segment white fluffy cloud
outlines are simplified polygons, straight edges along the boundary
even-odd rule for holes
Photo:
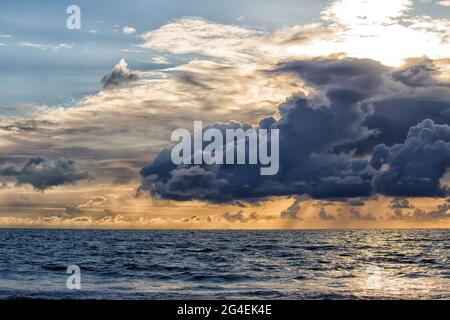
[[[450,45],[448,35],[450,31],[450,21],[446,19],[435,19],[428,16],[411,16],[412,0],[398,0],[394,1],[384,0],[336,0],[326,9],[322,13],[323,20],[327,23],[326,27],[331,28],[333,41],[319,38],[313,39],[307,44],[294,45],[287,49],[292,54],[303,54],[315,56],[342,52],[347,55],[359,58],[371,58],[388,65],[395,66],[401,65],[406,58],[426,55],[434,59],[447,58],[450,52]]]
[[[122,31],[127,34],[132,34],[136,32],[136,29],[134,27],[126,26],[124,27],[123,27]]]
[[[446,58],[450,51],[449,37],[450,31],[450,21],[446,19],[435,19],[428,16],[412,16],[412,1],[408,0],[336,0],[322,12],[322,20],[314,24],[285,27],[271,34],[267,32],[234,25],[225,25],[208,21],[197,17],[183,18],[169,23],[144,35],[143,48],[175,54],[197,54],[229,61],[240,61],[247,62],[255,60],[294,57],[311,57],[342,53],[353,57],[374,59],[391,66],[399,66],[406,58],[426,55],[434,59]]]
[[[144,48],[176,54],[196,54],[229,60],[246,59],[252,54],[254,50],[260,51],[261,39],[264,33],[260,31],[233,25],[226,25],[213,22],[197,17],[183,18],[169,23],[157,29],[144,34],[144,42],[141,46]]]

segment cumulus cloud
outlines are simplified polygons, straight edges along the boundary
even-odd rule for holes
[[[410,201],[406,198],[403,198],[397,197],[392,199],[390,204],[390,208],[397,209],[410,209],[415,207],[409,202]]]
[[[124,26],[122,30],[124,33],[128,34],[132,34],[136,32],[136,29],[133,27],[128,26]]]
[[[297,196],[294,200],[294,202],[285,210],[280,213],[281,218],[288,219],[302,219],[299,217],[299,213],[301,208],[300,203],[301,205],[301,199],[298,197]]]
[[[404,212],[400,209],[396,209],[394,212],[387,215],[387,218],[391,220],[400,220],[417,222],[438,221],[448,219],[450,218],[450,204],[444,204],[439,206],[434,210],[428,211],[422,210],[424,209],[417,208],[412,212]]]
[[[169,150],[162,152],[153,163],[143,169],[141,173],[144,178],[143,189],[148,190],[154,195],[181,200],[198,199],[214,201],[226,201],[230,199],[276,195],[307,194],[317,197],[367,196],[370,192],[370,171],[367,167],[367,161],[353,159],[353,152],[333,152],[336,146],[346,143],[359,141],[374,133],[361,124],[372,111],[368,109],[362,109],[358,102],[367,96],[355,90],[337,86],[326,91],[328,103],[319,105],[303,97],[292,97],[279,107],[280,120],[276,120],[272,117],[261,120],[260,125],[255,129],[280,129],[280,172],[276,177],[260,176],[257,166],[235,165],[207,166],[187,168],[183,167],[176,168],[171,162]],[[211,126],[220,130],[226,128],[238,128],[247,129],[251,127],[245,124],[231,123],[228,125],[218,124]],[[196,188],[201,188],[201,192],[196,192]],[[191,179],[194,172],[196,179]]]
[[[374,148],[371,164],[376,169],[380,171],[374,179],[374,188],[379,192],[386,195],[399,196],[443,196],[447,191],[440,181],[450,166],[450,125],[437,125],[431,119],[426,119],[410,129],[407,137],[404,143],[400,144],[396,144],[390,147],[383,144]]]
[[[323,207],[319,210],[318,217],[319,219],[327,221],[328,220],[335,220],[335,217],[332,215],[327,213]]]
[[[354,208],[350,208],[349,212],[350,216],[351,219],[356,220],[363,220],[372,221],[376,220],[376,217],[372,215],[374,214],[368,213],[364,214],[360,212],[361,211]]]
[[[270,220],[274,218],[273,216],[265,215],[259,215],[255,212],[249,213],[251,214],[246,214],[241,210],[239,210],[239,211],[235,213],[231,213],[227,212],[222,215],[222,218],[226,221],[230,223],[237,223],[235,222],[244,223],[255,222],[259,220]]]
[[[450,83],[447,79],[440,79],[440,75],[446,71],[440,70],[442,62],[429,59],[430,58],[410,58],[412,59],[407,59],[405,64],[392,73],[392,77],[397,80],[407,85],[412,87],[439,86],[439,85],[449,87]]]
[[[121,87],[125,85],[130,82],[136,81],[140,79],[140,74],[135,72],[131,72],[128,68],[128,64],[126,63],[124,59],[121,59],[117,65],[115,66],[110,74],[104,76],[101,81],[104,89],[109,89],[114,88]]]
[[[223,217],[226,221],[231,222],[241,222],[244,220],[244,216],[242,211],[239,211],[235,213],[231,213],[227,212],[223,214]]]
[[[62,213],[49,215],[49,217],[54,218],[58,218],[62,220],[71,221],[84,221],[88,220],[94,223],[102,223],[107,222],[122,217],[109,209],[104,209],[101,211],[86,211],[83,207],[79,206],[67,206]]]
[[[408,62],[407,67],[398,69],[388,68],[372,60],[362,59],[317,59],[308,61],[295,61],[279,64],[274,72],[287,72],[297,74],[310,86],[312,91],[321,96],[322,92],[345,91],[360,95],[363,107],[371,110],[362,123],[364,127],[377,132],[364,139],[339,146],[340,150],[356,150],[357,154],[369,154],[376,145],[383,143],[390,145],[403,142],[410,128],[423,120],[428,118],[440,124],[450,123],[450,91],[448,86],[442,81],[437,78],[444,74],[445,63],[441,62],[441,67],[436,61],[430,62],[426,59],[412,59]],[[430,70],[420,76],[421,80],[413,80],[415,73],[403,72],[421,66],[425,62]],[[401,78],[398,73],[402,73]]]
[[[392,77],[392,70],[370,60],[344,59],[340,60],[316,60],[289,62],[277,66],[274,72],[296,73],[318,92],[311,99],[300,95],[292,97],[279,106],[279,120],[272,117],[263,119],[255,129],[280,129],[280,171],[275,177],[260,176],[257,167],[252,165],[178,166],[173,165],[170,158],[170,149],[166,149],[150,164],[140,172],[144,179],[142,190],[148,190],[154,196],[178,200],[197,199],[218,202],[247,198],[283,195],[299,195],[306,194],[316,198],[345,197],[365,197],[378,192],[382,194],[399,196],[432,195],[443,195],[443,191],[439,186],[440,180],[445,174],[449,159],[448,146],[448,125],[435,123],[429,119],[413,125],[403,142],[390,147],[385,144],[371,146],[379,135],[383,132],[384,126],[373,124],[385,121],[379,118],[368,127],[367,122],[375,114],[374,97],[381,101],[392,100],[392,89],[402,96],[406,85]],[[210,126],[221,130],[228,128],[252,128],[247,124],[217,124]],[[369,141],[362,153],[371,155],[371,162],[358,154],[359,143],[363,145]],[[396,117],[404,117],[402,113]],[[423,117],[427,115],[418,113]]]
[[[78,171],[73,160],[58,159],[54,161],[41,157],[30,158],[22,168],[18,168],[14,166],[4,165],[0,168],[0,175],[6,177],[14,177],[18,185],[25,184],[29,184],[39,191],[43,191],[49,188],[67,184],[73,184],[79,181],[93,178],[86,172]]]

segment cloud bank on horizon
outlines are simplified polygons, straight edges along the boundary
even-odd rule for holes
[[[294,196],[294,203],[281,211],[284,220],[299,220],[300,200],[296,197],[302,195],[315,199],[353,199],[354,203],[378,195],[390,197],[427,197],[443,199],[449,195],[450,135],[450,20],[417,13],[413,1],[335,0],[325,6],[317,22],[283,27],[273,30],[250,26],[243,23],[229,24],[215,22],[199,17],[180,17],[141,35],[133,49],[147,51],[154,61],[164,62],[156,69],[132,71],[124,58],[101,81],[103,90],[78,101],[69,107],[22,106],[23,113],[6,113],[12,106],[0,106],[0,111],[8,115],[0,117],[0,179],[6,189],[30,186],[47,194],[59,186],[75,184],[81,189],[89,179],[90,189],[132,185],[136,189],[148,192],[153,198],[183,201],[199,200],[211,203],[236,203],[242,200],[253,202],[279,196]],[[223,129],[229,127],[280,128],[280,173],[275,176],[259,176],[259,167],[243,165],[197,166],[176,166],[171,162],[168,141],[174,128],[191,128],[193,120],[201,120],[209,126]],[[443,205],[435,210],[417,212],[415,217],[392,212],[391,220],[420,220],[423,214],[433,213],[436,219],[447,219],[448,206]],[[219,221],[270,221],[267,215],[246,215],[239,211],[220,217]],[[371,221],[374,215],[354,209],[344,215],[354,220]],[[337,213],[331,214],[321,206],[315,217],[330,222],[340,217]],[[142,29],[128,26],[122,32],[129,36]],[[87,202],[77,198],[75,208]],[[111,214],[109,219],[119,219],[121,215]],[[103,210],[98,217],[106,218]]]

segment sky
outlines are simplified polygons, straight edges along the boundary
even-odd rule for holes
[[[289,1],[125,1],[19,1],[0,5],[0,227],[147,228],[232,228],[245,229],[312,228],[432,228],[450,227],[450,1],[377,0]],[[192,129],[195,120],[220,130],[233,128],[280,129],[280,171],[276,176],[263,177],[250,165],[228,166],[176,166],[170,161],[171,133],[176,128]],[[81,9],[81,29],[68,29],[66,8],[75,4]]]

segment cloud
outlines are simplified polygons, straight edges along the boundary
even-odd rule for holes
[[[319,219],[327,221],[330,220],[335,220],[335,217],[333,215],[327,214],[327,213],[323,207],[322,207],[319,212],[318,217]]]
[[[69,49],[73,48],[75,46],[72,44],[61,43],[59,44],[46,44],[27,42],[21,42],[20,41],[19,46],[33,48],[43,50],[52,50],[56,52],[58,52],[62,50]]]
[[[385,195],[398,196],[443,196],[447,192],[445,187],[441,186],[440,181],[450,166],[450,125],[437,125],[431,119],[426,119],[415,126],[411,127],[404,143],[389,147],[383,144],[379,145],[374,148],[371,164],[374,168],[380,171],[374,179],[374,189]]]
[[[346,59],[318,59],[302,61],[293,61],[280,64],[275,68],[275,72],[286,72],[296,74],[304,80],[318,96],[324,96],[328,92],[339,90],[348,90],[360,95],[363,107],[372,110],[361,124],[377,134],[372,134],[365,139],[339,146],[339,150],[346,151],[355,149],[358,154],[368,154],[377,145],[383,143],[390,145],[403,142],[410,128],[423,120],[428,118],[440,124],[450,123],[450,91],[447,83],[440,78],[445,74],[446,62],[426,59],[409,59],[406,66],[398,69],[386,67],[370,59]],[[415,72],[427,68],[427,73]]]
[[[85,216],[86,214],[80,207],[72,206],[68,207],[66,207],[64,213],[61,215],[64,217],[70,218],[79,217]]]
[[[376,103],[394,101],[398,95],[402,96],[405,90],[417,90],[416,85],[409,87],[392,77],[393,70],[371,60],[346,58],[341,60],[320,59],[279,64],[273,72],[298,74],[317,93],[309,98],[299,95],[292,97],[279,106],[278,120],[272,117],[262,119],[256,129],[280,129],[280,173],[274,177],[260,176],[257,167],[252,165],[183,166],[177,167],[171,163],[169,148],[141,171],[144,180],[141,190],[147,190],[154,196],[177,200],[197,199],[215,202],[223,202],[238,199],[283,195],[299,195],[306,194],[316,198],[345,197],[365,197],[375,193],[398,196],[431,196],[444,195],[438,184],[445,173],[449,162],[447,130],[449,125],[435,123],[431,120],[426,120],[425,106],[420,112],[405,108],[394,116],[401,120],[412,114],[418,116],[407,121],[412,125],[405,139],[399,132],[395,139],[402,142],[390,147],[375,138],[384,132],[383,118],[372,119],[372,129],[366,125],[376,112]],[[226,124],[215,124],[211,126],[220,130],[227,128],[252,128],[248,124],[232,123]],[[420,86],[421,94],[435,89],[436,82],[423,82]],[[447,108],[448,89],[444,88],[440,98],[438,94],[434,99],[444,99],[443,107]],[[367,142],[365,149],[359,157],[358,149]],[[418,125],[414,118],[422,121]],[[417,172],[411,172],[417,166]]]
[[[412,0],[382,0],[383,5],[377,0],[335,0],[321,14],[321,20],[307,25],[298,25],[281,28],[272,33],[240,26],[219,24],[197,17],[187,17],[173,21],[156,30],[145,33],[143,48],[175,54],[194,54],[230,61],[247,61],[305,58],[342,54],[353,57],[374,59],[390,66],[400,66],[406,58],[428,55],[433,59],[447,58],[450,46],[449,38],[450,22],[446,19],[435,19],[428,16],[417,16],[412,9]],[[379,50],[380,47],[387,47],[391,50]]]
[[[443,72],[440,69],[439,61],[435,61],[428,58],[415,58],[417,59],[410,58],[412,59],[407,59],[405,64],[392,73],[392,77],[396,80],[401,82],[411,87],[422,87],[437,86],[441,85],[443,86],[450,87],[450,82],[445,80],[439,79],[439,75]]]
[[[177,168],[171,163],[170,150],[166,150],[157,157],[153,163],[143,169],[141,173],[144,178],[143,189],[150,191],[152,195],[181,200],[198,199],[222,202],[231,199],[251,197],[262,197],[276,195],[308,194],[315,197],[367,196],[370,192],[370,172],[366,171],[367,161],[354,159],[352,152],[334,153],[334,148],[339,145],[364,139],[374,133],[361,124],[371,111],[362,109],[358,102],[367,96],[356,89],[348,89],[344,87],[330,88],[326,93],[328,102],[319,106],[313,101],[301,97],[293,97],[279,106],[280,119],[276,120],[272,117],[261,120],[260,125],[255,129],[280,129],[280,172],[276,177],[260,176],[258,167],[249,165],[224,165],[211,167]],[[227,128],[238,128],[249,129],[250,125],[235,123],[226,124],[218,124],[211,126],[220,130]],[[196,193],[196,188],[200,188],[201,192]],[[195,179],[191,178],[195,171]],[[291,150],[298,150],[295,154]],[[311,64],[317,63],[311,60]]]
[[[115,66],[110,74],[104,76],[101,81],[104,89],[108,89],[121,87],[131,82],[136,81],[140,79],[140,74],[135,72],[131,72],[128,68],[128,66],[124,59],[121,59],[117,65]]]
[[[388,25],[397,22],[397,19],[405,14],[412,9],[412,0],[398,0],[394,1],[386,0],[367,0],[363,1],[353,0],[335,0],[322,13],[324,19],[346,26],[354,27],[354,26],[378,24],[379,25]]]
[[[364,206],[365,204],[363,200],[359,199],[348,199],[346,203],[350,206]]]
[[[238,211],[237,213],[233,214],[234,213],[229,213],[227,212],[223,214],[223,217],[226,221],[231,222],[241,222],[244,220],[244,216],[242,211]]]
[[[144,40],[143,46],[151,50],[159,47],[161,54],[170,53],[170,61],[192,61],[160,70],[142,72],[139,86],[124,86],[119,90],[106,90],[83,99],[68,108],[53,107],[25,108],[23,118],[13,115],[1,118],[2,160],[15,162],[39,153],[50,159],[60,156],[79,159],[97,177],[96,186],[114,181],[121,183],[145,166],[168,144],[171,131],[179,127],[191,128],[192,120],[202,120],[210,125],[238,120],[243,127],[248,122],[257,129],[259,119],[275,127],[282,127],[291,132],[283,137],[290,147],[300,147],[290,150],[279,179],[261,179],[253,168],[173,168],[165,172],[163,163],[159,169],[153,167],[153,177],[144,175],[145,184],[155,180],[155,196],[186,200],[197,199],[220,202],[242,199],[307,193],[319,198],[337,196],[341,198],[366,196],[373,193],[373,177],[388,166],[376,170],[368,164],[374,147],[382,143],[390,148],[395,144],[403,144],[410,128],[425,119],[432,119],[436,125],[450,123],[450,97],[445,80],[446,61],[434,59],[445,54],[447,22],[424,18],[399,24],[398,19],[408,18],[413,11],[403,10],[401,18],[388,9],[387,14],[391,22],[378,28],[373,25],[386,18],[369,18],[370,25],[363,28],[343,27],[337,15],[316,24],[286,27],[273,33],[240,26],[231,26],[234,32],[228,32],[230,26],[193,18],[186,22],[176,20],[150,32],[152,36]],[[367,59],[344,59],[345,55],[356,52],[356,56],[377,59],[396,66],[407,57],[428,53],[430,57],[420,61],[408,62],[404,68],[391,68]],[[37,120],[36,126],[22,126],[25,120]],[[192,176],[199,176],[202,185],[195,185]],[[193,183],[193,192],[182,190]],[[211,182],[220,189],[206,188]],[[317,146],[307,144],[311,138]],[[90,194],[107,194],[89,190]],[[181,58],[172,55],[189,54]],[[87,202],[85,197],[78,204]],[[405,31],[412,37],[404,37]]]
[[[132,34],[136,32],[136,29],[133,27],[128,26],[124,26],[122,30],[124,33],[128,34]]]
[[[410,209],[415,207],[409,202],[410,201],[406,198],[401,198],[397,197],[392,199],[390,204],[390,208],[397,209]]]
[[[400,209],[395,209],[394,213],[388,214],[387,218],[391,220],[400,220],[418,222],[425,222],[445,220],[450,218],[450,204],[441,204],[436,210],[427,211],[417,208],[411,213],[405,213]]]
[[[362,220],[373,221],[377,218],[370,213],[363,214],[358,210],[354,208],[350,208],[349,215],[350,213],[350,218],[354,220]]]
[[[19,169],[13,166],[4,165],[0,167],[0,175],[6,177],[14,177],[18,185],[29,184],[39,191],[43,191],[49,188],[69,184],[73,184],[79,181],[93,178],[86,172],[82,172],[78,171],[73,160],[69,160],[61,159],[53,161],[41,157],[30,158],[23,167]]]
[[[450,7],[450,0],[441,0],[443,1],[438,1],[437,4],[441,6]]]
[[[260,51],[258,40],[260,40],[264,32],[238,26],[221,24],[213,22],[197,17],[186,17],[169,23],[156,30],[144,34],[144,42],[141,46],[148,49],[176,54],[195,54],[224,59],[232,61],[247,60],[253,60],[252,55],[252,51]]]
[[[104,196],[95,196],[90,198],[88,198],[90,199],[86,202],[78,206],[79,208],[83,208],[98,207],[103,205],[108,202],[108,198]]]
[[[270,220],[274,218],[271,216],[263,216],[259,215],[255,212],[249,213],[251,214],[246,214],[241,210],[239,210],[239,211],[235,213],[231,213],[227,212],[222,215],[223,219],[230,223],[234,223],[238,222],[242,223],[246,223],[254,221],[263,220]]]
[[[151,62],[155,64],[170,64],[170,62],[167,57],[163,56],[155,56],[151,58]]]
[[[316,32],[310,31],[311,35],[307,42],[303,37],[298,43],[292,40],[285,50],[292,56],[324,56],[336,53],[342,53],[348,56],[360,58],[370,58],[391,66],[399,66],[406,58],[427,55],[434,59],[444,58],[448,55],[450,43],[448,37],[450,26],[448,19],[437,19],[424,15],[420,16],[416,15],[412,7],[413,2],[409,0],[397,0],[393,1],[387,0],[334,0],[322,13],[322,22],[316,26]],[[293,37],[298,36],[293,27]],[[379,48],[389,48],[389,50],[379,50]]]
[[[87,220],[96,223],[100,223],[111,222],[111,219],[116,219],[121,216],[109,209],[105,209],[102,211],[86,211],[83,207],[79,206],[69,206],[64,209],[64,212],[57,214],[52,214],[48,217],[59,218],[63,220],[70,221],[74,221],[78,220],[85,221]]]
[[[300,197],[296,197],[294,200],[294,202],[285,210],[280,213],[280,217],[284,219],[301,219],[298,215],[300,211],[301,207],[301,205],[300,207],[301,201]]]

